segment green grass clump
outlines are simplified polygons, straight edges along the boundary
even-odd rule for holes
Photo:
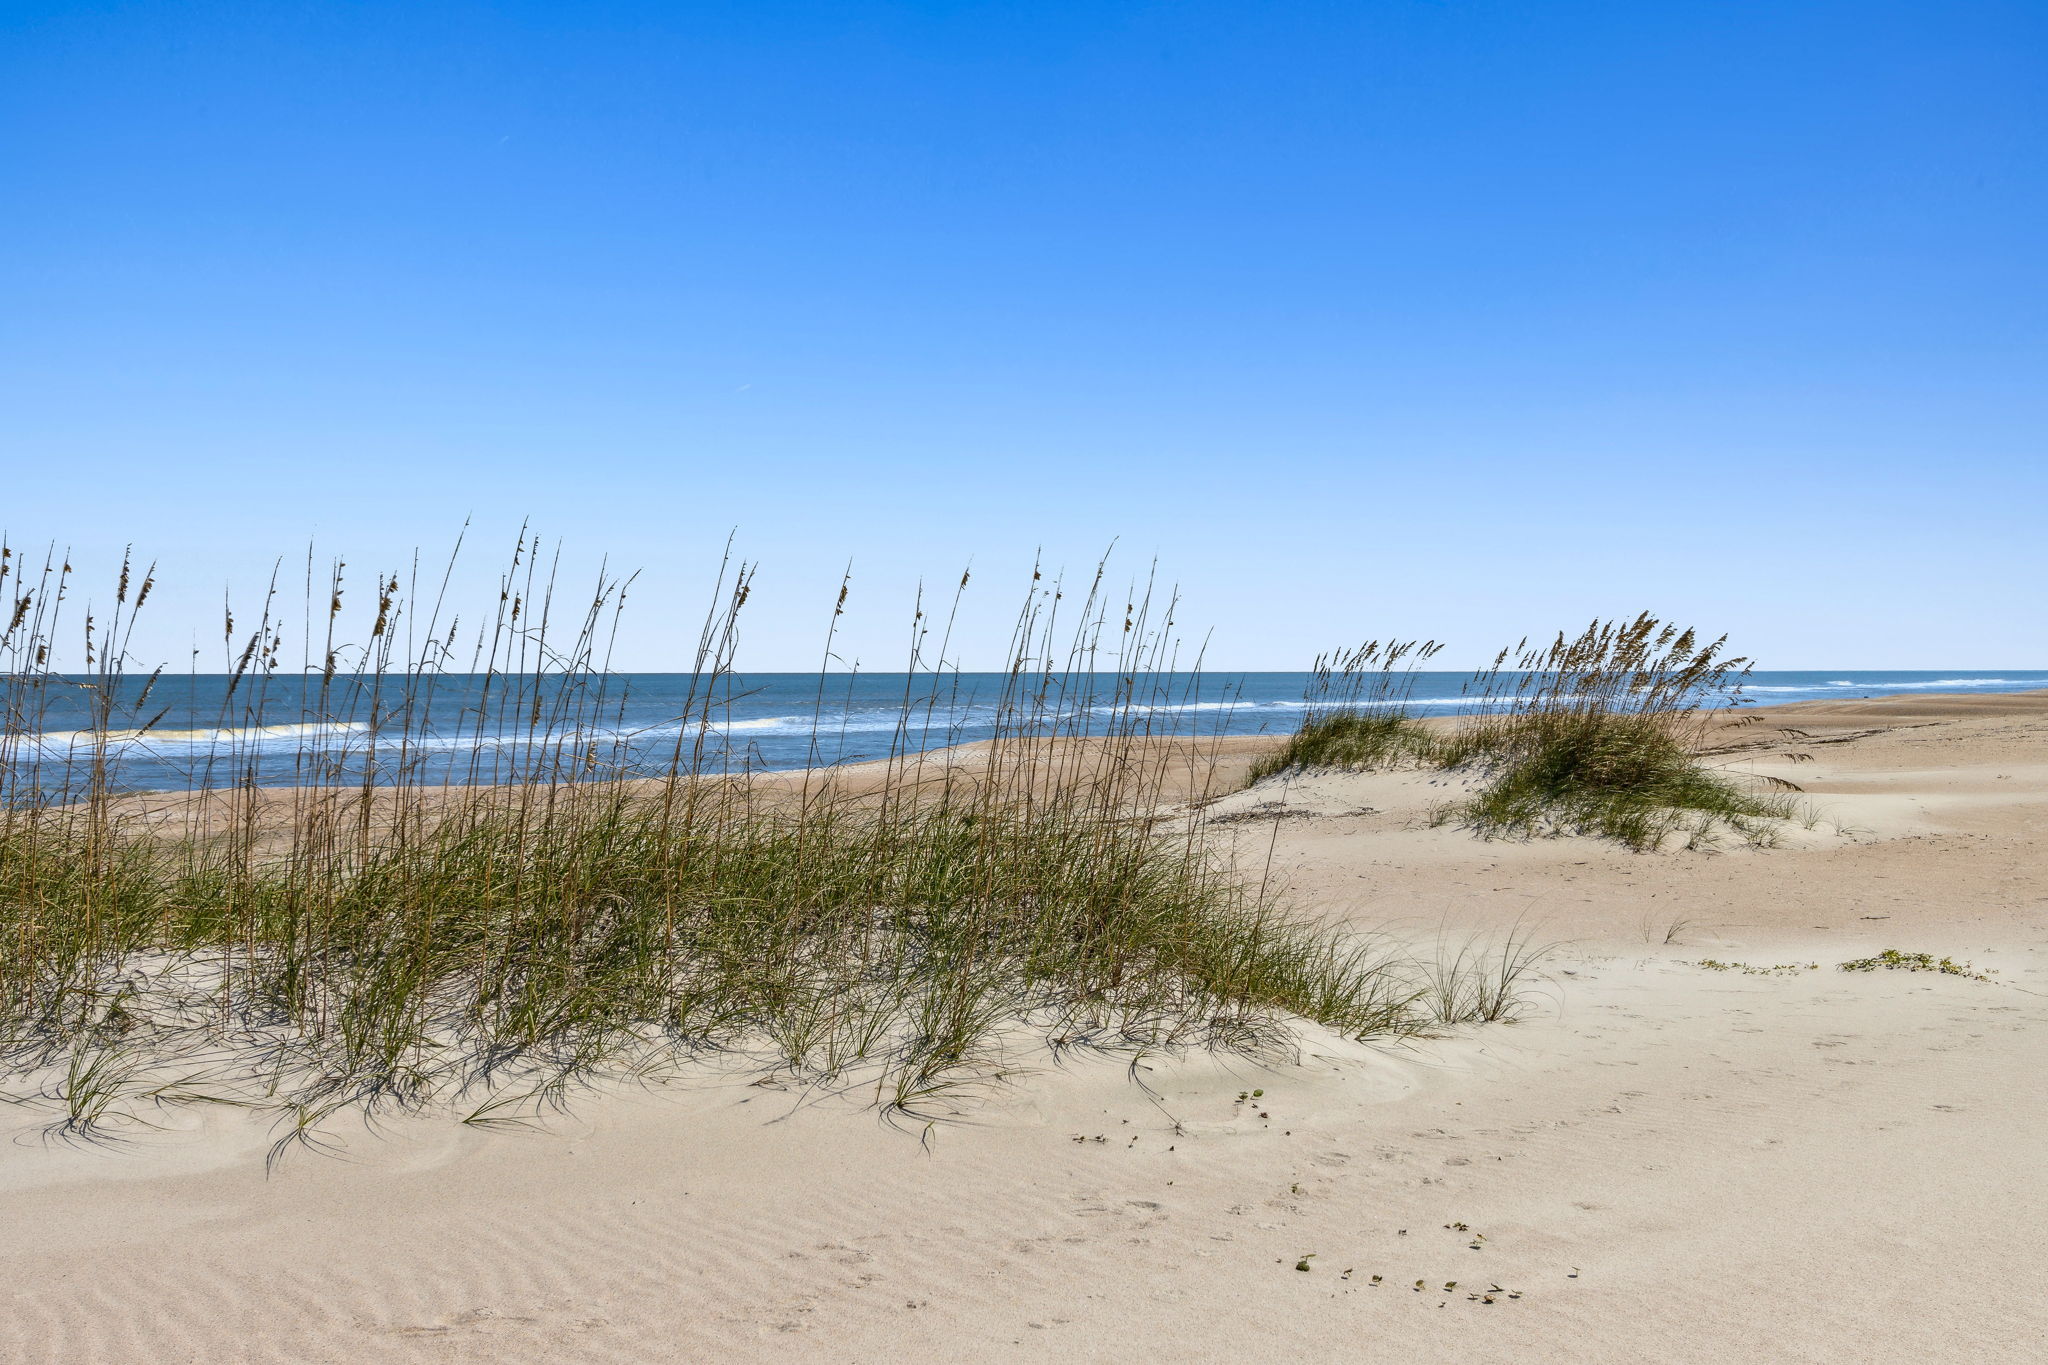
[[[1433,751],[1432,736],[1409,713],[1405,704],[1412,687],[1414,668],[1434,657],[1443,646],[1435,641],[1374,640],[1352,649],[1327,653],[1316,659],[1305,694],[1306,710],[1303,723],[1279,750],[1255,760],[1248,775],[1248,784],[1282,772],[1301,769],[1374,769],[1427,760]]]
[[[1643,614],[1629,621],[1594,621],[1575,638],[1560,634],[1547,646],[1504,649],[1468,690],[1489,709],[1446,742],[1440,760],[1447,766],[1472,766],[1487,775],[1484,787],[1455,812],[1484,835],[1588,834],[1615,840],[1638,852],[1658,848],[1673,833],[1685,833],[1689,846],[1708,846],[1726,829],[1754,843],[1768,843],[1775,835],[1774,821],[1794,815],[1794,805],[1782,795],[1750,791],[1703,766],[1696,757],[1705,720],[1713,709],[1738,699],[1749,661],[1723,655],[1724,638],[1703,642],[1692,632]]]
[[[1639,851],[1654,849],[1675,833],[1685,833],[1689,846],[1706,846],[1728,829],[1759,845],[1775,838],[1775,821],[1796,815],[1794,803],[1779,793],[1752,791],[1702,765],[1695,755],[1706,709],[1736,698],[1748,661],[1724,657],[1720,640],[1702,644],[1694,634],[1643,615],[1631,621],[1593,623],[1575,639],[1560,634],[1549,646],[1506,649],[1465,687],[1477,712],[1448,733],[1434,733],[1395,706],[1373,711],[1319,709],[1314,698],[1335,696],[1352,704],[1364,686],[1387,686],[1373,646],[1318,669],[1308,719],[1283,748],[1252,766],[1251,782],[1291,768],[1375,769],[1418,763],[1476,774],[1482,783],[1474,797],[1438,811],[1438,822],[1461,821],[1488,838],[1588,833]],[[1381,671],[1349,676],[1354,656]]]
[[[1342,712],[1314,717],[1293,734],[1279,750],[1261,757],[1253,764],[1247,780],[1254,783],[1277,773],[1293,769],[1374,770],[1430,760],[1435,751],[1434,737],[1411,717],[1397,710],[1364,713]]]
[[[1456,755],[1462,762],[1486,762],[1492,772],[1482,790],[1459,809],[1459,814],[1482,834],[1526,837],[1547,832],[1585,834],[1611,839],[1637,851],[1654,849],[1677,830],[1704,839],[1718,823],[1758,840],[1769,838],[1769,821],[1793,815],[1788,798],[1746,791],[1702,766],[1660,716],[1597,714],[1529,717],[1495,729],[1487,744]]]

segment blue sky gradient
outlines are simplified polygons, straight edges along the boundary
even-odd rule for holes
[[[7,469],[0,521],[16,544],[60,540],[98,576],[130,541],[167,570],[146,648],[175,657],[229,581],[245,591],[311,540],[365,568],[448,543],[465,517],[495,546],[531,516],[583,575],[601,557],[647,570],[621,662],[679,667],[728,529],[762,566],[745,657],[756,669],[810,665],[844,564],[857,574],[847,650],[877,668],[900,656],[909,592],[972,561],[988,595],[961,655],[986,667],[1034,552],[1077,566],[1114,541],[1126,572],[1157,560],[1222,667],[1301,668],[1318,649],[1368,635],[1438,635],[1461,665],[1518,636],[1643,607],[1728,632],[1766,667],[1998,667],[2048,663],[2048,167],[2048,6],[2032,3],[1249,3],[0,4],[0,452]]]

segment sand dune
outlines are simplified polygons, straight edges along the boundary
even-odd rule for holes
[[[1422,938],[1532,930],[1560,945],[1530,1017],[1388,1051],[1309,1036],[1298,1061],[1261,1068],[1206,1059],[1054,1058],[929,1131],[887,1126],[858,1101],[728,1082],[593,1096],[542,1132],[484,1132],[424,1117],[348,1138],[342,1160],[299,1154],[265,1177],[267,1134],[227,1112],[194,1112],[122,1149],[49,1147],[27,1115],[0,1159],[0,1359],[28,1361],[1121,1360],[1966,1361],[2048,1357],[2048,1254],[2033,1233],[2048,1193],[2038,1157],[2048,1105],[2048,693],[1799,704],[1729,719],[1716,761],[1799,783],[1821,817],[1818,837],[1780,849],[1634,855],[1583,839],[1488,844],[1417,818],[1441,793],[1415,776],[1277,781],[1210,806],[1216,837],[1280,878],[1303,907]],[[1965,959],[1992,979],[1835,969],[1887,946]],[[1701,958],[1783,971],[1709,970]]]

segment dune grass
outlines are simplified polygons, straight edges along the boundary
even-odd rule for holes
[[[991,801],[915,803],[887,812],[846,801],[775,810],[731,792],[682,821],[642,796],[613,791],[555,806],[457,812],[410,839],[334,866],[287,857],[243,867],[233,855],[129,839],[102,848],[24,830],[0,844],[0,869],[17,910],[36,891],[35,915],[13,914],[9,1040],[17,1062],[47,1062],[77,1046],[198,1054],[239,1049],[217,1081],[241,1089],[269,1068],[290,1072],[294,1100],[422,1101],[506,1074],[566,1079],[693,1053],[739,1054],[817,1082],[873,1067],[896,1105],[980,1071],[995,1029],[1017,1019],[1073,1042],[1256,1047],[1290,1014],[1362,1036],[1402,1030],[1410,1001],[1375,949],[1281,917],[1191,846],[1133,822]]]
[[[1795,804],[1784,793],[1752,791],[1699,762],[1699,731],[1711,709],[1736,700],[1749,661],[1723,654],[1724,639],[1703,643],[1695,634],[1644,614],[1630,621],[1594,622],[1576,637],[1558,636],[1549,646],[1506,649],[1465,688],[1475,712],[1450,729],[1432,732],[1399,709],[1315,711],[1282,749],[1254,769],[1253,781],[1290,767],[1368,769],[1416,764],[1472,773],[1482,780],[1476,795],[1439,812],[1440,821],[1461,821],[1487,837],[1528,837],[1548,833],[1590,834],[1640,851],[1657,848],[1676,833],[1701,846],[1730,831],[1751,842],[1769,842],[1777,821],[1795,816]]]
[[[294,630],[269,606],[221,635],[230,696],[187,791],[149,797],[127,790],[122,758],[149,742],[154,675],[133,679],[126,640],[153,578],[123,570],[110,615],[82,622],[89,675],[54,674],[70,566],[0,576],[15,610],[0,644],[0,1060],[24,1098],[57,1106],[61,1130],[102,1137],[133,1129],[154,1105],[217,1102],[274,1111],[291,1141],[317,1143],[322,1118],[341,1109],[455,1107],[482,1125],[557,1103],[594,1080],[738,1066],[861,1093],[897,1112],[938,1113],[949,1093],[1002,1075],[1030,1045],[1272,1050],[1301,1019],[1366,1040],[1506,1014],[1525,960],[1458,962],[1471,987],[1379,940],[1294,917],[1213,853],[1168,788],[1204,762],[1198,746],[1152,732],[1156,678],[1176,676],[1171,605],[1093,585],[1074,595],[1036,573],[1017,618],[995,740],[968,753],[927,753],[948,683],[950,619],[915,618],[902,720],[886,761],[782,775],[751,771],[716,742],[751,572],[723,577],[703,626],[673,752],[651,773],[597,739],[620,702],[606,659],[624,584],[606,580],[568,612],[536,544],[523,536],[486,624],[463,635],[441,588],[415,600],[400,573],[377,576],[360,647],[346,647],[341,569],[307,577],[305,622]],[[264,785],[249,736],[304,727],[291,785]],[[92,722],[53,757],[45,735],[57,688],[85,688]]]
[[[1407,707],[1414,669],[1438,653],[1443,645],[1434,641],[1369,641],[1355,649],[1318,657],[1311,672],[1303,723],[1279,750],[1255,760],[1247,779],[1250,784],[1292,769],[1342,768],[1358,770],[1394,767],[1410,761],[1428,761],[1435,753],[1435,739],[1414,720]]]
[[[1793,817],[1794,805],[1786,796],[1750,791],[1702,766],[1669,725],[1658,718],[1623,714],[1540,722],[1507,728],[1499,748],[1467,750],[1492,768],[1483,788],[1454,812],[1483,834],[1527,837],[1547,832],[1588,834],[1613,840],[1639,852],[1656,848],[1674,833],[1684,833],[1689,843],[1710,843],[1718,830],[1729,830],[1752,842],[1769,841],[1773,821]]]
[[[1434,758],[1438,740],[1406,714],[1384,712],[1361,714],[1333,714],[1309,719],[1275,752],[1258,757],[1249,771],[1248,782],[1256,782],[1283,771],[1322,769],[1371,770],[1391,768]]]

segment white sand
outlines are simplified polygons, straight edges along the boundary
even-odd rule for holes
[[[1730,759],[1801,782],[1848,829],[1781,850],[1633,855],[1582,839],[1507,845],[1415,826],[1431,794],[1413,779],[1321,779],[1232,797],[1212,814],[1280,800],[1321,814],[1219,823],[1217,835],[1275,870],[1303,905],[1419,936],[1501,930],[1523,919],[1565,944],[1530,1018],[1388,1052],[1325,1041],[1275,1069],[1153,1059],[1134,1084],[1123,1063],[1090,1058],[1047,1070],[928,1133],[890,1128],[858,1104],[739,1083],[595,1097],[546,1133],[483,1132],[428,1118],[349,1137],[345,1160],[298,1154],[265,1178],[266,1133],[225,1111],[186,1111],[186,1125],[119,1149],[48,1147],[26,1113],[0,1159],[0,1359],[30,1361],[1188,1360],[1921,1362],[2048,1359],[2048,1173],[2048,695],[1780,708],[1818,744],[1753,727],[1736,738],[1786,742]],[[1994,983],[1920,974],[1844,975],[1833,964],[1891,946],[1999,969]],[[1698,959],[1820,965],[1785,977],[1706,971]]]

